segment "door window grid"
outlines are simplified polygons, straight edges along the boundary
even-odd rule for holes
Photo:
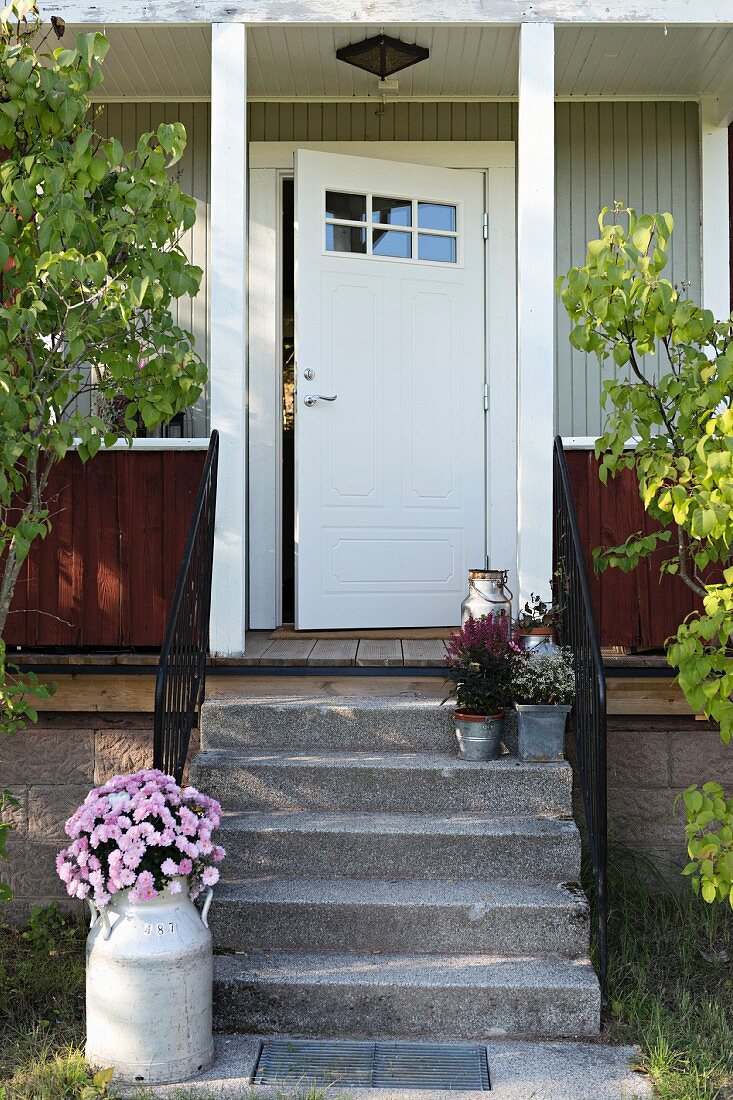
[[[361,194],[346,192],[325,191],[325,250],[329,252],[438,263],[458,263],[458,210],[456,205],[425,200],[387,197],[375,193]],[[357,218],[337,217],[341,212],[359,211]]]

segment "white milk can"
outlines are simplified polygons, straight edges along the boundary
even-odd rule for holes
[[[212,939],[207,922],[212,893],[210,889],[201,914],[189,899],[186,879],[178,878],[182,891],[172,894],[167,887],[154,899],[131,904],[128,890],[115,894],[106,909],[98,910],[91,901],[92,919],[86,947],[87,1060],[97,1068],[115,1068],[115,1079],[125,1082],[166,1083],[188,1079],[207,1068],[213,1061],[212,1018]]]
[[[511,606],[513,595],[507,586],[507,570],[471,569],[469,573],[469,591],[461,606],[461,625],[464,625],[470,615],[475,619],[490,615],[496,617],[507,617],[511,620]]]

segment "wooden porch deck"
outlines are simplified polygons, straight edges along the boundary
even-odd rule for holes
[[[312,634],[276,636],[280,632],[252,631],[247,633],[245,656],[237,662],[246,665],[259,665],[269,667],[367,667],[440,668],[444,666],[444,646],[442,638],[432,637],[400,637],[398,632],[384,632],[367,631],[360,637],[356,631],[325,633],[321,635]]]

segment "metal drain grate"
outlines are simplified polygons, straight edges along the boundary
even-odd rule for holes
[[[486,1046],[474,1044],[445,1044],[272,1039],[263,1041],[252,1082],[263,1085],[300,1085],[306,1087],[324,1087],[331,1085],[347,1087],[458,1091],[490,1091],[490,1082]]]
[[[490,1090],[486,1047],[475,1045],[404,1043],[377,1043],[375,1047],[375,1057],[372,1084],[374,1088],[401,1088],[447,1090]]]

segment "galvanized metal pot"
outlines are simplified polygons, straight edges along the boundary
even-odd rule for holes
[[[534,655],[547,655],[559,652],[554,628],[538,627],[527,631],[519,631],[517,637],[518,646],[526,652],[530,652]]]
[[[115,1068],[115,1079],[123,1082],[168,1083],[184,1080],[201,1072],[213,1062],[212,1015],[212,940],[207,921],[211,890],[201,913],[189,899],[186,879],[180,878],[181,892],[173,894],[167,889],[153,900],[131,904],[128,891],[122,891],[101,911],[90,902],[92,918],[86,949],[87,1060],[95,1067]]]
[[[518,715],[518,753],[521,758],[529,761],[544,762],[562,759],[564,754],[564,737],[567,718],[571,708],[569,705],[529,705],[516,703],[515,708]]]
[[[472,761],[487,761],[499,758],[504,728],[504,714],[485,716],[466,715],[459,711],[454,712],[456,735],[461,758]]]

